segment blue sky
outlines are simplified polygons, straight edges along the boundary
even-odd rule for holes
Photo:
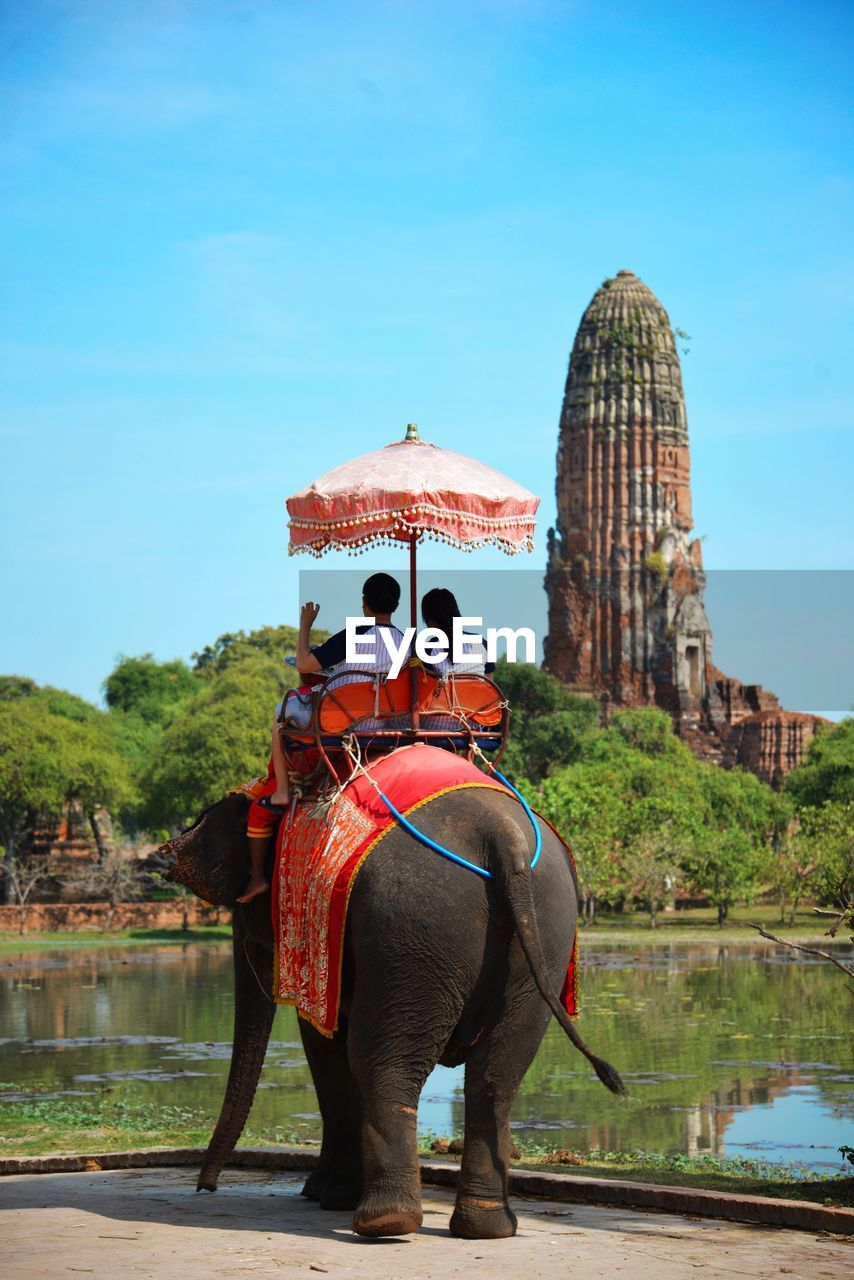
[[[120,0],[1,0],[3,59],[0,202],[3,255],[0,566],[0,666],[94,697],[119,652],[185,657],[224,631],[296,619],[299,560],[287,560],[283,498],[332,464],[397,438],[412,419],[431,440],[487,459],[543,496],[540,547],[553,516],[554,452],[567,359],[578,319],[603,277],[628,266],[647,282],[691,340],[683,364],[691,436],[695,521],[714,569],[851,569],[852,382],[852,167],[850,74],[854,12],[846,3],[565,3],[531,0],[412,3],[124,3]],[[461,567],[454,552],[433,550],[428,563]]]

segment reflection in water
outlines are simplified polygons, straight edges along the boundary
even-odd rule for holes
[[[853,1038],[835,970],[802,959],[794,963],[772,946],[764,950],[706,945],[609,950],[588,946],[584,953],[581,1029],[591,1046],[620,1069],[632,1094],[626,1103],[609,1096],[554,1022],[525,1080],[513,1111],[514,1134],[551,1146],[719,1154],[759,1154],[766,1159],[791,1159],[820,1168],[839,1168],[836,1146],[854,1143]],[[35,1088],[52,1096],[108,1095],[113,1099],[203,1109],[216,1117],[228,1069],[232,1017],[231,962],[228,947],[205,946],[124,952],[118,948],[42,954],[0,969],[0,1098],[19,1099]],[[292,1009],[280,1009],[250,1123],[252,1130],[312,1139],[319,1136],[317,1106]],[[443,1135],[463,1132],[462,1069],[436,1069],[424,1088],[420,1112],[421,1127]]]
[[[766,1158],[768,1154],[776,1152],[784,1158],[800,1163],[836,1165],[840,1130],[840,1117],[834,1109],[824,1104],[820,1091],[815,1086],[793,1087],[770,1101],[768,1105],[753,1112],[734,1115],[726,1136],[726,1148],[729,1153]],[[852,1128],[848,1125],[849,1142]]]

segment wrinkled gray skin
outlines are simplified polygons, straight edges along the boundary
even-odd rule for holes
[[[565,849],[543,822],[541,856],[534,871],[529,870],[535,835],[519,803],[493,791],[472,788],[438,797],[417,810],[418,827],[439,842],[493,873],[488,881],[441,858],[398,827],[391,830],[366,861],[356,879],[348,910],[339,1031],[330,1040],[300,1019],[300,1029],[324,1124],[319,1164],[302,1191],[327,1209],[355,1208],[354,1231],[373,1237],[416,1231],[422,1222],[416,1128],[419,1093],[433,1066],[465,1064],[465,1142],[451,1231],[469,1239],[513,1236],[517,1223],[507,1201],[510,1107],[553,1013],[609,1089],[623,1091],[618,1074],[586,1049],[558,1001],[576,924],[576,883]],[[259,1078],[276,1007],[271,1003],[273,946],[269,893],[234,911],[235,1025],[232,1062],[223,1107],[199,1177],[198,1187],[211,1192],[244,1127]],[[170,875],[210,902],[232,906],[247,881],[246,798],[236,794],[211,807],[192,828],[162,848],[174,862]]]

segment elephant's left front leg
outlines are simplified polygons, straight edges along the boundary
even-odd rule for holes
[[[363,1112],[362,1144],[365,1192],[354,1216],[353,1230],[361,1235],[381,1237],[417,1232],[422,1222],[420,1171],[417,1146],[417,1111],[420,1092],[448,1037],[457,1013],[431,1009],[423,989],[420,1007],[401,1011],[398,1004],[396,1025],[390,1028],[386,1011],[395,1007],[390,995],[375,986],[371,1008],[353,1008],[348,1035],[350,1061],[362,1096]]]

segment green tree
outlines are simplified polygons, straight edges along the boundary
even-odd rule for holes
[[[618,860],[621,880],[630,896],[648,911],[652,928],[656,927],[659,906],[674,895],[676,888],[684,879],[684,867],[691,849],[703,832],[703,813],[695,778],[685,775],[668,760],[644,758],[628,771],[621,819]]]
[[[749,833],[760,843],[767,842],[784,830],[790,821],[791,809],[786,799],[754,775],[739,769],[726,769],[708,764],[697,764],[700,787],[708,807],[711,821],[720,829],[737,828]]]
[[[579,760],[584,739],[596,730],[600,708],[595,700],[571,693],[556,679],[532,664],[511,664],[503,659],[497,665],[495,679],[508,701],[510,710],[510,738],[502,770],[519,783],[534,783],[553,771]]]
[[[27,697],[0,702],[0,837],[8,858],[16,858],[20,838],[42,817],[59,817],[66,798],[70,764],[61,721],[44,713],[31,698]]]
[[[28,677],[24,677],[13,675],[0,676],[0,701],[11,701],[29,695],[38,689],[36,682]]]
[[[784,830],[789,814],[788,806],[773,790],[754,776],[739,769],[727,770],[708,764],[697,764],[700,792],[705,802],[704,831],[693,844],[686,858],[685,869],[694,888],[705,895],[718,908],[718,923],[722,927],[734,902],[752,900],[773,866],[770,842]]]
[[[607,770],[613,778],[612,787],[619,800],[614,862],[623,892],[649,911],[651,925],[655,927],[659,906],[671,896],[682,879],[685,856],[704,828],[704,805],[699,783],[697,762],[678,740],[663,745],[656,731],[655,711],[640,734],[627,735],[621,725],[609,726],[610,739],[600,744],[614,753],[611,760],[591,761],[587,767]],[[643,749],[631,743],[643,742]]]
[[[616,734],[631,748],[649,756],[656,756],[680,754],[686,749],[674,734],[671,717],[664,711],[657,708],[627,708],[612,714],[608,726],[612,739]]]
[[[156,754],[164,730],[181,708],[207,686],[183,661],[157,662],[150,653],[137,657],[121,657],[104,683],[104,696],[110,711],[109,717],[115,733],[117,751],[125,762],[132,785],[119,814],[123,827],[133,835],[141,827],[141,778]]]
[[[120,814],[127,829],[178,830],[235,783],[262,770],[269,753],[270,729],[276,704],[299,679],[295,669],[282,660],[295,652],[296,629],[282,626],[226,634],[196,655],[193,671],[182,662],[158,663],[149,655],[121,660],[105,684],[105,695],[117,726],[119,748],[128,765],[136,792]]]
[[[194,662],[194,670],[205,679],[214,679],[236,665],[240,665],[259,656],[269,659],[275,666],[282,691],[292,686],[295,676],[294,670],[282,660],[287,656],[295,656],[298,631],[295,627],[283,625],[276,627],[266,626],[247,633],[241,631],[223,634],[211,645],[192,655]],[[328,638],[329,632],[315,629],[312,633],[312,644],[319,644]]]
[[[683,877],[682,867],[685,850],[684,840],[672,824],[667,823],[658,829],[644,829],[633,832],[622,845],[619,858],[621,871],[628,889],[634,899],[646,907],[651,928],[656,928],[658,912],[662,903],[672,898]]]
[[[511,663],[502,658],[496,665],[494,679],[510,702],[511,714],[527,717],[547,715],[568,708],[577,698],[564,685],[540,667],[526,663]],[[587,699],[594,710],[594,719],[598,712],[597,703]]]
[[[831,801],[821,807],[802,811],[800,835],[807,849],[811,852],[817,868],[812,878],[813,885],[824,902],[841,910],[854,902],[854,801]]]
[[[103,690],[106,703],[111,710],[135,716],[147,724],[163,726],[169,723],[178,707],[202,688],[199,677],[182,661],[157,662],[151,653],[136,657],[121,657],[104,683]]]
[[[115,747],[115,738],[104,714],[91,707],[76,720],[48,707],[62,707],[64,698],[75,711],[83,701],[55,690],[35,691],[18,698],[0,701],[0,838],[9,857],[15,857],[22,836],[43,821],[58,818],[66,804],[78,802],[92,825],[96,840],[100,838],[95,814],[100,807],[113,808],[127,796],[129,787],[126,769]]]
[[[686,869],[692,883],[717,909],[719,926],[723,927],[732,904],[737,901],[750,901],[756,894],[763,871],[767,868],[767,851],[755,842],[748,833],[736,827],[718,829],[710,828],[692,847],[688,856]]]
[[[576,862],[584,918],[592,924],[599,904],[616,902],[622,893],[617,864],[621,828],[624,824],[623,803],[617,772],[602,766],[580,764],[551,775],[542,784],[536,797],[543,814],[566,839]]]
[[[791,901],[790,923],[792,923],[801,898],[811,891],[823,904],[843,912],[849,903],[854,903],[854,802],[831,801],[826,804],[801,810],[796,827],[775,844],[773,880]],[[786,919],[781,906],[781,924]]]
[[[15,702],[27,699],[32,700],[32,705],[37,706],[43,711],[79,723],[106,726],[107,720],[103,712],[86,700],[65,690],[46,685],[40,686],[30,678],[15,676],[2,676],[0,680],[0,702]]]
[[[553,771],[537,786],[528,782],[530,798],[539,802],[545,815],[565,834],[577,858],[586,918],[594,916],[597,902],[616,906],[629,897],[646,906],[653,924],[660,905],[680,882],[690,881],[718,906],[721,924],[733,899],[751,897],[767,864],[767,840],[784,827],[789,807],[755,777],[736,771],[729,772],[698,762],[686,745],[674,735],[669,717],[658,709],[642,708],[615,713],[606,727],[579,736],[577,763]]]
[[[621,864],[627,833],[631,826],[630,810],[631,800],[646,789],[643,784],[633,785],[632,772],[648,763],[645,757],[627,743],[626,738],[612,725],[598,731],[591,726],[576,742],[577,762],[565,768],[553,768],[539,787],[538,796],[543,812],[564,835],[573,851],[578,869],[584,917],[591,922],[599,905],[619,905],[629,892],[625,869]],[[542,717],[546,724],[552,717]]]
[[[561,710],[549,715],[536,717],[529,721],[520,737],[519,744],[524,761],[524,772],[531,778],[543,778],[551,771],[576,762],[581,758],[584,740],[591,731],[590,719],[587,713],[589,707],[596,713],[596,704],[579,698],[583,706],[580,714],[578,707]]]
[[[786,832],[774,843],[769,860],[768,883],[776,891],[780,906],[780,923],[786,923],[787,905],[789,909],[789,924],[793,923],[801,900],[809,891],[819,870],[819,860],[813,841],[807,838],[804,829]]]
[[[848,716],[834,727],[821,726],[811,741],[804,760],[786,779],[784,790],[798,808],[815,808],[831,801],[844,803],[854,801],[854,716]]]
[[[77,802],[88,820],[100,854],[106,853],[108,841],[105,830],[110,824],[99,819],[99,810],[122,807],[127,804],[132,794],[132,782],[121,752],[121,733],[114,719],[84,699],[67,691],[50,686],[38,686],[29,680],[21,683],[21,695],[32,705],[53,719],[47,723],[66,722],[67,747],[75,756],[74,775],[65,798],[66,802]],[[63,753],[68,763],[68,753]]]
[[[815,908],[818,914],[831,920],[825,935],[835,940],[841,928],[845,930],[854,945],[854,802],[831,800],[822,805],[802,810],[800,826],[795,837],[800,847],[802,860],[807,861],[812,884],[824,902],[832,906]],[[840,955],[773,935],[757,923],[753,927],[764,937],[791,949],[817,957],[837,967],[850,978],[854,978],[854,964]],[[848,989],[854,994],[854,985]]]
[[[265,772],[270,752],[270,735],[275,702],[279,694],[275,665],[260,653],[220,673],[204,691],[186,705],[163,733],[158,749],[140,778],[142,795],[141,818],[149,830],[162,829],[173,832],[187,826],[197,814],[245,779]]]

